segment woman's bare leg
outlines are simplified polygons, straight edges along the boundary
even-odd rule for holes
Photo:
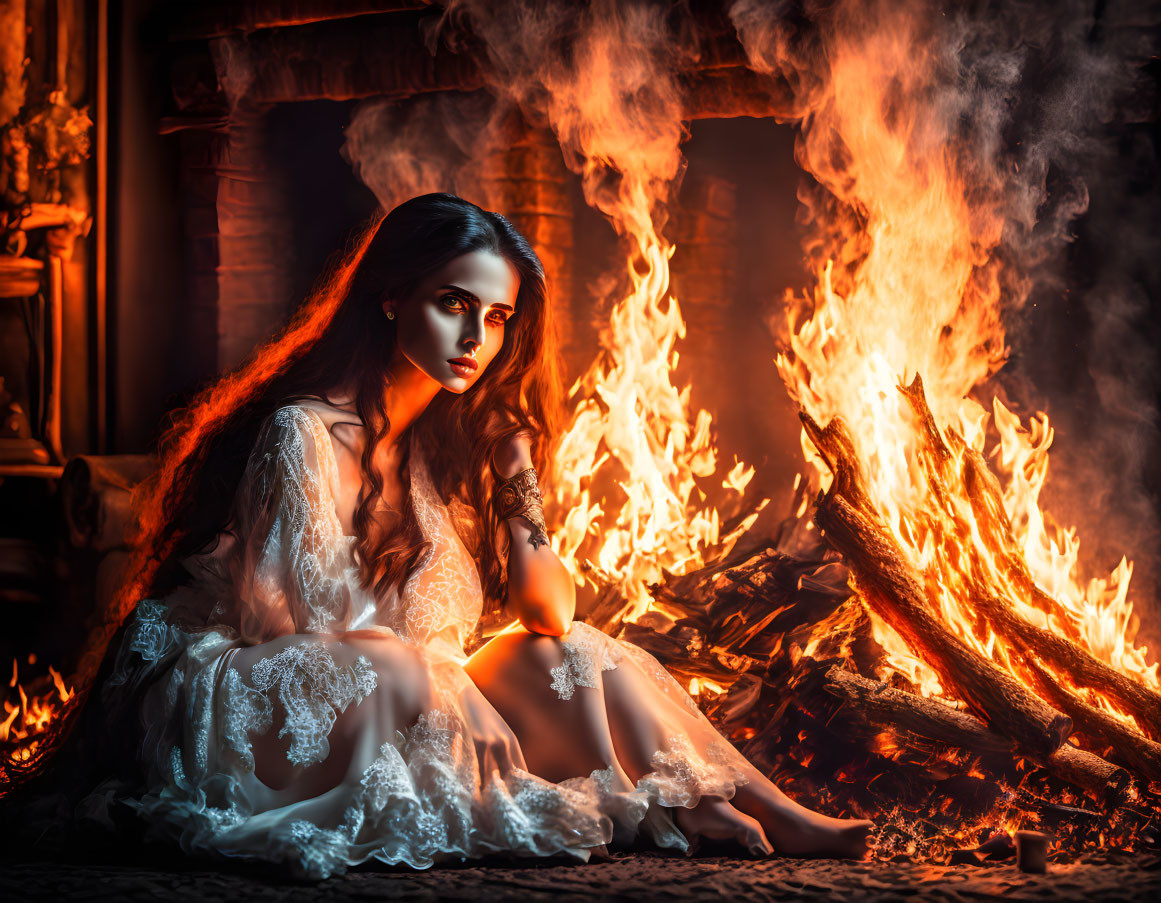
[[[551,686],[550,670],[564,662],[559,639],[518,631],[498,635],[474,655],[467,666],[468,674],[517,735],[531,773],[555,782],[611,767],[622,790],[633,789],[638,779],[649,771],[652,755],[665,744],[657,721],[644,716],[638,701],[634,716],[619,719],[617,737],[610,731],[609,696],[601,680],[618,672],[595,673],[597,687],[575,687],[571,698],[562,700]],[[722,797],[704,797],[694,809],[679,809],[673,814],[687,838],[735,841],[754,855],[768,855],[772,849],[758,820],[737,811]]]
[[[778,853],[794,856],[827,856],[862,859],[867,854],[867,838],[873,823],[867,821],[834,819],[809,810],[790,799],[753,765],[747,762],[745,772],[748,782],[737,787],[729,805],[747,821],[755,820]],[[610,728],[618,755],[623,755],[628,770],[635,779],[647,771],[652,752],[664,747],[665,721],[673,724],[675,729],[695,733],[698,719],[658,687],[652,680],[640,674],[632,663],[625,661],[615,670],[604,674],[604,688]],[[723,814],[719,805],[703,810],[707,823],[700,832],[705,836],[720,836],[718,824]],[[700,806],[692,813],[695,820],[704,807]]]
[[[570,699],[562,700],[551,686],[550,670],[563,662],[563,654],[556,638],[520,631],[500,634],[475,653],[466,666],[467,673],[517,737],[530,772],[554,783],[612,767],[618,783],[630,789],[632,785],[618,762],[599,690],[578,686]]]
[[[690,718],[689,712],[682,711],[654,685],[647,685],[631,671],[632,666],[627,662],[603,675],[604,704],[617,755],[621,757],[634,783],[652,770],[652,759],[656,752],[668,747],[665,722]],[[679,808],[674,811],[675,821],[688,839],[735,840],[753,855],[769,855],[773,849],[761,820],[742,812],[730,802],[720,797],[703,797],[693,809]]]
[[[806,808],[792,800],[757,769],[751,766],[748,783],[737,788],[733,801],[736,808],[752,816],[762,824],[778,852],[785,855],[864,859],[868,852],[868,840],[873,823],[868,820],[831,818]]]

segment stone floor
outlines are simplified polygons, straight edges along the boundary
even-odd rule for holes
[[[585,865],[500,863],[468,867],[443,867],[421,872],[365,868],[319,883],[300,883],[268,870],[193,861],[149,861],[148,856],[128,863],[81,861],[0,861],[0,901],[167,901],[297,901],[391,900],[405,903],[450,900],[478,903],[601,900],[647,901],[776,900],[961,901],[982,899],[1120,901],[1161,900],[1161,858],[1097,852],[1068,863],[1050,863],[1048,875],[1023,875],[1012,862],[980,865],[940,866],[911,863],[853,863],[775,859],[752,861],[729,858],[686,859],[644,854],[627,855]]]

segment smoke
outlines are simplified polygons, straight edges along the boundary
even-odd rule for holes
[[[551,505],[565,515],[553,546],[581,581],[582,564],[606,586],[616,585],[626,605],[639,615],[652,603],[645,587],[669,572],[681,572],[701,560],[705,549],[733,543],[719,533],[720,517],[697,482],[714,476],[717,464],[708,412],[691,410],[689,390],[672,383],[676,341],[684,335],[684,323],[669,290],[669,258],[673,248],[661,234],[669,202],[684,170],[680,146],[687,134],[679,75],[698,51],[686,9],[658,3],[597,1],[587,5],[533,0],[504,4],[459,0],[450,4],[437,36],[449,42],[480,40],[489,62],[488,79],[497,95],[518,105],[529,123],[549,126],[558,139],[567,166],[579,175],[587,204],[606,215],[627,246],[627,260],[619,291],[606,296],[608,318],[592,363],[573,388],[573,417],[562,439]]]
[[[1013,179],[1012,220],[1019,225],[1006,235],[1008,252],[1025,269],[1032,285],[1022,316],[1009,318],[1015,364],[1001,382],[1021,405],[1049,411],[1057,432],[1045,502],[1060,522],[1077,525],[1087,560],[1107,570],[1124,553],[1137,562],[1133,598],[1155,600],[1161,564],[1161,521],[1158,516],[1158,336],[1156,300],[1161,283],[1161,257],[1155,222],[1158,206],[1156,109],[1157,85],[1144,66],[1157,55],[1161,9],[1147,13],[1124,4],[1069,3],[1037,16],[1019,8],[993,25],[992,40],[1009,27],[1027,47],[1019,100],[1012,113],[1021,128],[1015,155],[1020,177]],[[1154,651],[1161,636],[1156,604],[1145,622]]]
[[[807,174],[800,190],[805,255],[812,270],[835,259],[835,290],[844,292],[854,271],[874,260],[873,240],[847,225],[874,215],[867,197],[895,190],[916,227],[912,258],[939,263],[910,273],[896,291],[916,298],[913,316],[932,322],[930,348],[899,362],[898,373],[949,373],[947,386],[928,386],[931,395],[957,398],[970,391],[985,404],[997,393],[1025,417],[1045,409],[1057,430],[1044,506],[1063,524],[1077,524],[1088,568],[1108,571],[1122,552],[1138,560],[1134,596],[1151,595],[1158,584],[1157,441],[1157,329],[1153,324],[1161,258],[1150,218],[1157,209],[1155,87],[1143,64],[1156,53],[1157,15],[1112,4],[1007,2],[940,6],[932,3],[735,0],[727,10],[752,67],[790,87],[788,117],[800,126],[797,160]],[[386,207],[420,191],[453,190],[487,206],[478,163],[504,144],[500,122],[514,104],[530,123],[552,127],[570,168],[581,176],[586,201],[630,239],[657,239],[684,166],[680,145],[687,136],[679,76],[695,62],[699,48],[688,10],[647,3],[486,2],[453,0],[429,39],[487,54],[491,100],[483,93],[362,103],[352,119],[344,154]],[[919,164],[887,185],[893,161],[876,159],[857,144],[857,130],[833,127],[868,104]],[[949,159],[958,183],[933,185],[932,174]],[[844,58],[871,61],[862,71],[838,72]],[[951,202],[967,211],[952,224],[939,214]],[[962,269],[965,288],[946,292]]]
[[[495,93],[518,104],[531,121],[546,121],[556,134],[569,167],[582,176],[586,202],[608,216],[620,233],[635,235],[652,234],[664,215],[663,206],[682,171],[681,141],[687,136],[677,74],[694,47],[680,44],[660,5],[599,0],[587,5],[529,0],[500,4],[471,0],[453,0],[449,5],[439,33],[454,46],[464,26],[483,43],[490,62],[490,81]]]
[[[229,36],[210,41],[210,51],[220,87],[226,99],[231,111],[235,110],[247,95],[253,83],[255,75],[254,64],[248,43],[244,38]]]
[[[387,211],[410,197],[436,191],[451,192],[491,210],[497,207],[487,190],[485,176],[490,157],[502,147],[505,106],[485,91],[467,94],[445,93],[423,95],[403,102],[378,98],[360,103],[351,116],[342,153],[357,175],[373,192]]]
[[[1153,597],[1158,585],[1158,374],[1156,313],[1161,266],[1155,219],[1158,203],[1156,76],[1146,66],[1157,57],[1160,11],[1129,4],[1004,2],[941,7],[922,3],[776,3],[736,0],[728,10],[754,69],[785,80],[794,91],[799,162],[810,175],[801,191],[809,263],[835,258],[837,286],[875,251],[862,232],[853,237],[835,224],[876,215],[865,180],[878,177],[852,164],[850,138],[836,115],[852,85],[835,76],[845,48],[856,48],[865,62],[880,48],[894,64],[878,96],[884,122],[896,125],[900,109],[919,109],[922,116],[904,123],[905,150],[920,160],[951,154],[972,212],[973,281],[1002,319],[1000,338],[1010,359],[993,378],[986,378],[1004,362],[972,375],[981,402],[998,393],[1024,415],[1047,410],[1057,431],[1044,505],[1061,524],[1077,524],[1088,571],[1109,570],[1123,552],[1138,560],[1134,598]],[[896,40],[908,43],[908,57],[889,55]],[[882,74],[870,66],[866,82]],[[962,309],[946,322],[953,329]]]

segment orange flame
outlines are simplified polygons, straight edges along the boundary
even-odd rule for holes
[[[42,678],[36,679],[32,684],[37,690],[29,692],[20,681],[18,662],[14,658],[12,676],[8,685],[16,690],[16,699],[3,699],[4,720],[0,722],[0,742],[6,746],[2,753],[10,762],[26,762],[36,751],[40,744],[40,739],[60,715],[64,707],[74,696],[74,692],[55,669],[50,665],[48,679]],[[29,656],[30,663],[35,662],[35,656]]]
[[[826,35],[824,79],[804,113],[798,160],[839,203],[827,208],[825,255],[812,297],[790,298],[787,347],[775,360],[783,380],[802,409],[821,424],[841,416],[855,440],[862,482],[878,513],[928,587],[933,607],[963,641],[1015,674],[1012,652],[992,630],[980,627],[970,602],[974,588],[984,584],[1015,612],[1039,626],[1067,630],[1080,646],[1137,680],[1158,688],[1158,664],[1148,664],[1146,649],[1133,646],[1132,603],[1126,599],[1131,566],[1124,560],[1107,579],[1085,580],[1080,572],[1077,531],[1058,527],[1039,506],[1053,434],[1046,415],[1036,414],[1026,426],[997,399],[988,411],[968,395],[1003,365],[1006,352],[996,251],[1004,224],[999,198],[1000,173],[972,163],[956,140],[957,109],[939,96],[936,48],[914,15],[879,4],[879,18],[858,29],[836,29]],[[944,487],[948,497],[935,497],[918,453],[923,441],[913,412],[898,389],[920,374],[940,436],[953,451],[955,470],[970,452],[993,455],[1003,486],[1003,504],[1021,561],[1034,582],[1057,603],[1051,616],[1027,603],[961,483]],[[942,694],[938,679],[884,621],[872,614],[875,637],[887,651],[886,664],[931,695]],[[801,441],[814,488],[828,487],[831,475],[804,433]]]
[[[652,605],[646,587],[668,571],[680,573],[705,561],[709,554],[727,550],[753,520],[722,537],[721,516],[698,481],[713,477],[718,467],[709,412],[691,410],[688,387],[675,386],[671,373],[677,362],[676,344],[686,333],[677,300],[669,294],[669,260],[676,249],[660,235],[656,218],[680,170],[679,144],[683,136],[681,98],[670,62],[674,49],[661,10],[643,6],[600,4],[582,17],[569,60],[542,57],[531,47],[522,63],[533,71],[513,74],[541,86],[549,120],[568,158],[582,176],[587,201],[608,216],[628,244],[628,293],[614,303],[602,334],[600,355],[571,389],[574,414],[562,442],[552,498],[565,520],[553,537],[553,546],[581,586],[587,577],[601,587],[613,587],[624,597],[630,619]],[[723,482],[739,499],[752,473],[739,461]]]

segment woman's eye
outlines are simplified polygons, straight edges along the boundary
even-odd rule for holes
[[[507,318],[504,314],[496,312],[488,316],[489,322],[499,325],[505,325]]]
[[[453,311],[458,311],[466,309],[466,305],[462,298],[454,295],[446,295],[441,298],[441,301],[446,308]]]

